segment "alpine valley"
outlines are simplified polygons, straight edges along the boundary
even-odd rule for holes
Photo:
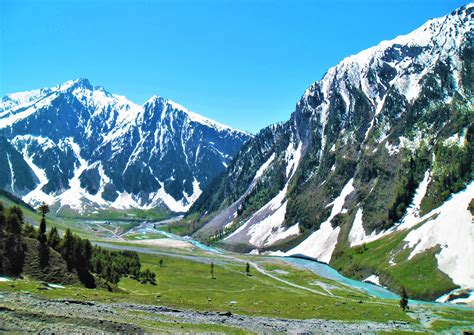
[[[432,19],[411,33],[380,44],[344,59],[306,90],[288,121],[265,128],[243,146],[224,174],[215,180],[190,209],[187,218],[195,227],[194,237],[217,242],[224,248],[236,251],[277,255],[303,255],[327,263],[348,276],[362,280],[366,278],[398,292],[403,284],[412,297],[433,300],[455,289],[464,294],[474,289],[474,225],[471,218],[474,213],[473,152],[474,137],[473,112],[473,25],[474,7],[472,3],[440,18]]]
[[[121,96],[109,93],[102,87],[92,86],[87,79],[79,79],[54,87],[7,95],[0,102],[0,174],[0,187],[13,193],[32,205],[37,205],[43,201],[52,206],[57,214],[90,213],[111,209],[161,209],[176,212],[185,212],[217,174],[223,172],[233,157],[250,135],[230,128],[196,114],[170,100],[154,96],[140,106]]]
[[[287,121],[269,126],[252,135],[205,118],[172,101],[154,95],[142,106],[82,79],[68,81],[58,86],[10,94],[0,101],[0,333],[227,333],[234,334],[329,333],[395,333],[470,332],[474,330],[474,158],[473,38],[474,4],[468,4],[440,18],[432,19],[414,31],[345,58],[305,91]],[[124,2],[113,10],[133,9],[154,33],[160,26],[157,2],[146,2],[148,12],[140,11],[141,5]],[[116,31],[98,22],[97,36]],[[134,39],[141,33],[126,25]],[[187,24],[181,27],[189,38]],[[158,32],[156,46],[162,46]],[[275,94],[263,99],[279,99]]]

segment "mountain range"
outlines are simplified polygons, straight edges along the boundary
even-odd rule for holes
[[[78,213],[92,212],[110,208],[168,209],[174,212],[185,212],[217,174],[222,173],[243,144],[252,136],[203,117],[170,100],[155,95],[142,105],[137,105],[124,97],[110,93],[100,86],[94,86],[86,79],[78,79],[50,88],[11,94],[2,98],[0,105],[0,169],[5,172],[0,175],[0,187],[19,196],[32,205],[45,201],[60,214],[72,211]]]
[[[380,44],[344,59],[305,91],[288,121],[267,127],[246,143],[222,176],[216,179],[190,209],[186,219],[199,228],[193,235],[203,240],[219,241],[223,247],[239,251],[277,255],[304,255],[329,264],[347,275],[361,279],[370,278],[380,284],[398,289],[404,284],[413,296],[433,299],[453,289],[474,289],[474,226],[472,222],[474,192],[472,150],[474,132],[473,117],[473,60],[472,29],[474,7],[471,3],[441,18],[432,19],[411,33]]]
[[[347,276],[376,283],[398,291],[404,286],[411,297],[443,301],[463,298],[474,289],[474,228],[472,217],[474,213],[473,152],[474,135],[473,94],[473,31],[474,4],[468,4],[443,17],[430,20],[409,34],[397,37],[344,59],[305,91],[287,122],[267,126],[254,136],[200,116],[169,100],[156,96],[139,105],[79,78],[55,87],[7,95],[0,103],[0,170],[0,186],[33,205],[45,200],[58,214],[115,209],[163,209],[186,214],[183,222],[192,228],[194,238],[236,251],[260,254],[307,257],[329,264]]]

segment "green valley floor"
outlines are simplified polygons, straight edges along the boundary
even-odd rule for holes
[[[0,331],[11,332],[27,331],[38,332],[149,332],[249,333],[321,332],[326,333],[384,333],[463,331],[474,330],[474,309],[427,304],[413,304],[408,312],[402,312],[396,300],[374,298],[346,285],[320,277],[310,271],[297,268],[282,260],[245,255],[208,253],[195,247],[191,243],[167,244],[141,243],[134,234],[130,234],[130,241],[113,239],[107,240],[108,245],[115,248],[139,247],[142,267],[157,273],[157,285],[145,284],[126,278],[119,281],[117,293],[71,285],[58,286],[31,280],[27,278],[0,282]],[[147,241],[172,240],[164,237]],[[214,264],[214,278],[211,274],[211,263]],[[250,272],[246,273],[247,261]]]

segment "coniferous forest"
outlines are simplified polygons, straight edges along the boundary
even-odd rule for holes
[[[97,246],[93,246],[89,240],[72,233],[68,228],[61,237],[56,227],[47,228],[46,214],[49,210],[47,204],[42,204],[39,208],[41,219],[38,229],[24,221],[22,210],[17,205],[6,209],[0,201],[0,274],[15,277],[29,274],[27,268],[33,268],[39,270],[34,272],[32,276],[41,278],[46,275],[51,281],[64,282],[64,278],[68,276],[77,277],[78,281],[88,288],[104,287],[112,291],[122,277],[130,277],[142,283],[156,284],[156,277],[154,273],[148,270],[142,271],[139,257],[136,252],[126,250],[122,251],[115,251],[107,250]],[[66,273],[56,278],[47,275],[62,264]],[[26,259],[33,259],[35,264],[25,264]]]

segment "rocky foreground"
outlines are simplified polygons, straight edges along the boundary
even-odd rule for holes
[[[75,300],[49,300],[27,293],[20,292],[10,293],[0,293],[0,332],[78,333],[94,333],[98,332],[115,333],[119,332],[130,333],[142,333],[170,331],[179,332],[185,323],[188,329],[190,325],[216,325],[239,328],[252,332],[263,333],[298,333],[305,332],[328,333],[373,333],[390,330],[422,330],[422,326],[396,321],[385,323],[372,322],[366,321],[354,323],[316,319],[300,320],[234,315],[229,312],[201,312],[158,306],[153,306],[124,303],[100,303]]]

